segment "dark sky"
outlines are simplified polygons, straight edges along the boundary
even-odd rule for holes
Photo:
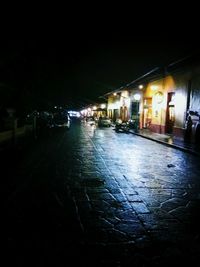
[[[0,67],[1,71],[0,76],[1,82],[11,84],[14,89],[10,90],[9,97],[13,100],[28,106],[36,106],[66,105],[70,108],[80,108],[96,99],[107,92],[114,90],[130,82],[156,67],[168,64],[196,51],[198,48],[198,44],[184,41],[167,41],[160,38],[156,41],[149,38],[139,37],[130,40],[125,38],[75,38],[63,39],[31,40],[8,40],[1,44],[0,61]],[[10,99],[7,94],[6,99]]]

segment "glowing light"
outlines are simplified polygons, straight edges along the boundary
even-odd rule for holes
[[[93,110],[97,110],[97,107],[95,106],[93,106]]]
[[[70,111],[68,112],[70,116],[71,117],[80,117],[80,113],[76,111]],[[83,111],[81,111],[81,114],[83,114]]]
[[[156,91],[158,88],[158,86],[156,85],[152,85],[150,86],[151,90]]]
[[[133,96],[136,101],[139,101],[141,99],[141,95],[136,93],[137,94],[133,94],[135,95]]]
[[[101,104],[101,109],[105,109],[106,107],[106,105],[105,104]]]
[[[143,89],[144,86],[143,85],[139,85],[139,89]]]
[[[80,113],[83,115],[84,115],[88,112],[87,111],[85,108],[83,111],[82,109]]]

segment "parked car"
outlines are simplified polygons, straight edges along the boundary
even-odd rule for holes
[[[65,113],[66,114],[60,113],[55,113],[53,116],[52,123],[52,127],[57,128],[65,128],[69,129],[71,124],[70,121],[70,117],[69,115]]]
[[[107,117],[100,117],[98,121],[98,126],[101,127],[110,127],[111,125],[111,120]]]

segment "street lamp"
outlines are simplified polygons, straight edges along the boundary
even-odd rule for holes
[[[136,94],[135,93],[133,97],[134,99],[137,104],[137,109],[136,113],[137,111],[136,116],[136,124],[135,128],[136,132],[138,132],[139,126],[139,104],[141,97],[141,95],[137,93]]]

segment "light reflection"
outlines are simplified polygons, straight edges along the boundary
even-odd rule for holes
[[[172,211],[178,207],[185,206],[184,199],[189,183],[193,188],[193,184],[189,175],[182,175],[186,169],[194,163],[194,158],[190,161],[190,157],[181,152],[165,146],[143,139],[130,135],[118,134],[108,129],[100,129],[93,126],[87,127],[83,137],[85,138],[81,148],[81,152],[84,157],[82,166],[84,174],[82,177],[89,177],[88,179],[91,183],[98,173],[98,179],[105,182],[100,186],[86,187],[86,190],[92,202],[94,211],[104,213],[102,214],[115,213],[116,217],[120,219],[116,225],[117,228],[130,236],[134,231],[134,236],[141,236],[141,233],[144,229],[152,234],[156,233],[155,229],[159,229],[159,234],[162,234],[161,225],[167,226],[167,235],[173,235],[171,230],[175,230],[180,224],[174,224],[173,216],[168,212],[170,207]],[[171,163],[175,164],[175,168],[169,168],[167,165]],[[123,196],[119,191],[115,194],[117,189],[123,191]],[[116,198],[125,196],[123,200]],[[115,198],[110,197],[110,191]],[[88,135],[93,137],[91,141]],[[101,219],[97,222],[101,225]],[[185,165],[183,163],[185,157]],[[84,148],[87,144],[87,149]],[[164,224],[168,218],[168,221]]]

